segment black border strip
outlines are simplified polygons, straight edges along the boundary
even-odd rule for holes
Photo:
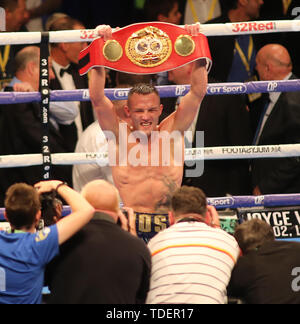
[[[43,169],[42,176],[43,180],[49,180],[51,177],[51,171],[52,163],[50,147],[49,130],[49,118],[50,98],[49,75],[49,61],[48,63],[50,53],[49,52],[49,32],[41,32],[40,57],[40,86],[39,90],[41,94],[41,102],[40,107],[42,127],[42,145],[43,165]]]

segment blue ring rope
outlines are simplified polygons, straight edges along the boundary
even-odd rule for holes
[[[230,208],[231,209],[246,208],[263,207],[267,208],[276,207],[300,206],[300,194],[286,194],[284,195],[276,195],[254,196],[244,196],[228,197],[208,198],[208,204],[215,206],[217,210]],[[0,208],[0,221],[5,221],[4,214],[4,208]],[[70,207],[66,206],[65,205],[63,214],[66,215],[70,212]]]
[[[244,83],[212,83],[207,86],[207,95],[235,95],[257,93],[284,92],[295,92],[300,91],[300,80],[275,81],[263,81]],[[34,102],[41,102],[41,94],[38,92],[0,92],[0,104],[12,104]],[[59,90],[51,91],[50,97],[51,101],[89,101],[90,99],[88,89],[84,89],[80,90]],[[169,86],[158,86],[157,88],[161,98],[184,96],[190,89],[190,85],[181,85],[177,86],[171,85]],[[126,89],[105,89],[106,96],[111,100],[127,100],[129,89]]]

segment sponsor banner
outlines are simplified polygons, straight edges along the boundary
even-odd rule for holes
[[[114,95],[114,100],[127,100],[130,89],[115,89],[114,92],[113,97]]]
[[[243,94],[247,93],[248,89],[247,85],[242,83],[236,83],[232,84],[230,83],[225,84],[227,85],[217,84],[216,85],[210,84],[207,89],[207,93],[208,95],[227,94]]]
[[[146,242],[147,242],[159,232],[169,227],[169,221],[167,215],[158,215],[142,214],[142,213],[137,216],[136,221],[136,229],[138,236]],[[220,224],[222,229],[228,233],[233,235],[236,227],[238,223],[238,218],[236,212],[219,212]],[[3,213],[4,211],[2,208],[0,211],[0,231],[10,231],[10,224],[5,221]],[[63,217],[67,216],[72,212],[68,206],[64,206],[63,213]]]
[[[238,211],[238,217],[241,222],[253,219],[260,219],[265,221],[273,227],[274,233],[276,239],[300,239],[300,206],[296,207],[287,207],[260,209],[242,209]]]
[[[257,146],[246,146],[224,147],[219,147],[201,148],[199,147],[190,149],[186,149],[185,154],[185,161],[192,161],[200,159],[211,160],[237,159],[258,158],[268,158],[291,157],[298,157],[299,155],[300,144],[292,144],[290,145],[279,145]]]
[[[285,81],[263,81],[244,83],[220,83],[218,84],[214,83],[208,84],[207,95],[249,94],[257,93],[280,92],[295,92],[300,91],[300,80],[289,80]],[[89,90],[87,89],[80,89],[78,90],[53,90],[50,95],[51,101],[90,101]],[[19,93],[2,92],[0,98],[0,104],[8,104],[23,103],[42,100],[39,92]],[[183,96],[187,94],[190,89],[190,85],[182,85],[178,86],[171,85],[167,86],[156,86],[161,98]],[[111,100],[123,100],[127,99],[127,95],[128,89],[105,89],[105,95]]]
[[[273,158],[294,157],[299,159],[300,144],[291,144],[293,145],[264,146],[226,147],[200,148],[186,149],[184,155],[185,162],[201,161],[206,160],[221,160],[244,159]],[[52,164],[57,165],[68,165],[97,163],[103,166],[108,165],[108,153],[102,152],[92,152],[90,153],[59,153],[51,154]],[[41,165],[43,162],[43,156],[40,154],[27,154],[25,155],[14,155],[0,156],[0,168],[8,168]],[[196,132],[196,138],[201,138],[203,132]],[[188,135],[189,131],[185,133]],[[172,137],[170,133],[170,140]]]
[[[239,220],[236,211],[218,211],[221,228],[228,233],[232,235],[234,234],[236,226],[239,224]]]
[[[216,208],[224,208],[224,209],[228,208],[232,208],[235,204],[234,198],[232,197],[222,197],[220,198],[208,198],[207,200],[208,204],[215,207]]]
[[[201,32],[206,36],[219,36],[234,35],[257,34],[291,32],[291,31],[295,32],[300,31],[300,24],[299,17],[300,7],[294,8],[292,13],[295,19],[291,20],[263,21],[257,21],[221,24],[201,24]],[[96,39],[97,39],[98,35],[94,28],[90,30],[69,30],[50,32],[50,43],[73,42],[91,42]],[[41,32],[19,32],[17,33],[5,33],[1,36],[0,45],[34,44],[39,43],[41,38]],[[178,27],[184,28],[184,25]],[[114,32],[119,31],[115,29]]]
[[[287,240],[300,241],[300,206],[298,207],[255,209],[241,209],[237,212],[231,211],[219,211],[220,224],[222,229],[228,233],[233,235],[237,225],[245,221],[257,218],[265,221],[273,227],[275,237],[279,240]],[[137,231],[140,237],[144,239],[147,235],[148,240],[162,230],[169,226],[166,216],[160,215],[156,215],[156,218],[148,214],[141,214],[137,219]],[[0,231],[8,231],[10,227],[9,223],[4,221],[3,209],[1,209],[0,218]],[[224,199],[219,199],[221,200],[214,199],[215,204],[223,205],[226,203]],[[65,206],[63,216],[67,216],[71,212],[69,207]]]
[[[232,32],[241,34],[245,33],[246,34],[258,32],[263,32],[261,33],[270,32],[274,32],[277,30],[275,22],[242,22],[240,23],[233,23],[231,24],[232,28]]]
[[[242,147],[227,147],[222,148],[222,154],[240,155],[251,154],[263,154],[276,153],[280,153],[282,152],[282,148],[278,145],[274,146],[268,146],[262,147],[264,146]]]

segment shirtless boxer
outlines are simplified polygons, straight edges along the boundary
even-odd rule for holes
[[[128,104],[125,108],[125,112],[131,120],[131,125],[127,126],[127,146],[123,142],[123,135],[119,137],[120,133],[118,117],[113,109],[113,104],[105,95],[104,91],[105,83],[105,71],[103,67],[97,67],[92,69],[89,82],[90,97],[102,130],[111,132],[115,135],[116,143],[116,165],[112,167],[113,178],[125,206],[132,207],[137,213],[157,213],[157,206],[164,202],[171,193],[181,186],[184,162],[184,153],[182,157],[180,165],[174,163],[176,150],[184,150],[184,133],[190,126],[196,115],[207,90],[207,73],[205,60],[199,60],[194,63],[190,92],[182,98],[179,108],[159,125],[159,120],[163,107],[160,103],[159,95],[153,86],[144,84],[138,85],[131,89],[128,98]],[[159,145],[159,149],[151,146],[154,144],[152,135],[155,131],[159,134],[177,132],[180,138],[176,137],[174,147],[171,151],[169,164],[163,166],[161,155],[163,148],[161,139],[154,145]],[[133,166],[129,158],[135,150],[142,154],[144,147],[148,153],[143,157],[150,162],[146,165]],[[106,41],[112,38],[112,29],[108,26],[103,25],[96,29],[99,35]],[[158,167],[151,165],[151,153],[157,149],[160,154]],[[188,32],[193,36],[199,34],[199,25],[186,26]],[[120,166],[124,163],[122,151],[126,146],[127,157],[126,166]],[[146,142],[140,139],[139,133],[145,134]],[[109,144],[113,146],[114,142],[108,138]],[[137,139],[134,144],[132,138]],[[128,141],[130,135],[131,140]]]

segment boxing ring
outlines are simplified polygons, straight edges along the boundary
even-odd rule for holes
[[[292,195],[275,195],[208,198],[208,203],[220,210],[220,217],[223,229],[232,232],[236,223],[249,219],[258,218],[265,220],[273,227],[276,238],[300,241],[300,193]],[[40,92],[25,93],[7,92],[0,92],[0,104],[7,105],[19,103],[40,102],[43,115],[43,122],[42,132],[43,138],[48,136],[49,110],[49,101],[86,101],[90,100],[88,89],[65,91],[50,91],[47,80],[49,71],[47,60],[49,54],[48,43],[65,42],[90,42],[94,40],[96,35],[94,30],[71,31],[20,33],[0,33],[0,45],[35,44],[41,44],[41,83]],[[185,161],[249,159],[268,158],[300,157],[300,143],[291,145],[212,147],[185,149]],[[39,154],[0,156],[0,168],[22,167],[38,165],[44,165],[44,173],[41,178],[46,180],[52,165],[70,165],[95,163],[103,166],[108,164],[108,154],[96,152],[85,153],[51,154],[47,140],[40,146],[44,148]],[[270,21],[248,22],[208,25],[201,25],[201,32],[207,36],[220,36],[256,34],[283,32],[300,32],[300,20],[284,21]],[[300,80],[282,81],[274,81],[267,82],[231,83],[214,83],[208,85],[207,95],[230,95],[278,92],[291,92],[300,91]],[[172,97],[183,96],[191,89],[187,84],[178,86],[161,86],[157,88],[161,97]],[[129,89],[106,89],[105,93],[110,100],[127,100]],[[0,221],[4,222],[4,209],[0,209]],[[66,206],[64,210],[64,215],[70,214],[70,208]],[[0,226],[5,227],[3,222]]]

